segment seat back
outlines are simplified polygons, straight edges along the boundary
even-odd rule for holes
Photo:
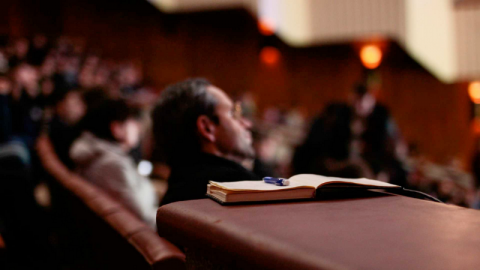
[[[52,190],[52,205],[67,227],[65,248],[70,249],[67,253],[67,259],[74,260],[76,264],[87,268],[106,269],[185,269],[185,255],[175,246],[163,238],[159,237],[157,233],[118,202],[101,190],[67,169],[58,158],[48,136],[43,135],[38,138],[36,146],[42,165],[51,177],[50,185]]]

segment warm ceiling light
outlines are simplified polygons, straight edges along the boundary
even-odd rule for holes
[[[260,53],[260,57],[261,61],[267,64],[272,65],[278,62],[280,57],[280,53],[278,49],[274,47],[270,46],[263,47]]]
[[[258,28],[260,33],[265,36],[270,36],[274,34],[274,24],[269,20],[265,19],[262,19],[258,20]]]
[[[377,68],[380,64],[382,59],[382,51],[377,46],[373,45],[368,45],[361,48],[360,55],[361,60],[364,66],[369,69],[373,69]]]
[[[471,82],[468,87],[468,92],[470,97],[473,103],[480,104],[480,81],[473,81],[475,82]]]

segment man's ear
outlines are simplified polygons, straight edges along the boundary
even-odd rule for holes
[[[211,142],[215,142],[216,140],[215,129],[216,127],[212,120],[205,115],[202,115],[197,118],[197,122],[196,123],[198,132],[202,138],[203,138]]]

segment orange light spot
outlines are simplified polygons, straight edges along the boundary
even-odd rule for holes
[[[362,48],[360,52],[360,56],[362,63],[365,67],[369,69],[373,69],[377,68],[380,64],[382,59],[382,52],[377,46],[373,45],[369,45],[362,47]]]
[[[480,133],[480,119],[476,118],[474,118],[471,124],[471,128],[473,131],[473,133],[479,135]]]
[[[267,46],[263,48],[262,49],[260,53],[260,58],[263,63],[270,65],[276,64],[279,60],[280,56],[280,53],[278,49],[274,47],[268,46]]]
[[[473,81],[475,82],[471,82],[468,87],[468,92],[470,97],[473,103],[480,104],[480,81]]]
[[[258,29],[261,34],[265,36],[270,36],[274,34],[274,24],[268,20],[266,19],[262,19],[258,20]]]

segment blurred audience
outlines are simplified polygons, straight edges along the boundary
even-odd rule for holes
[[[85,119],[84,127],[86,131],[75,141],[70,150],[70,156],[75,164],[77,172],[87,180],[98,186],[119,201],[153,228],[155,228],[156,211],[158,207],[158,200],[154,188],[148,179],[139,174],[135,163],[127,153],[139,144],[140,136],[140,124],[137,119],[138,111],[130,109],[125,102],[120,100],[106,100],[101,104],[88,112]]]
[[[329,176],[352,178],[358,178],[362,177],[375,178],[370,169],[360,156],[356,156],[351,152],[352,132],[350,128],[353,115],[351,108],[345,104],[330,104],[324,111],[319,118],[314,121],[305,142],[297,148],[292,164],[294,170],[294,174],[307,173],[319,174]]]
[[[398,145],[402,143],[400,134],[394,121],[390,114],[388,109],[377,101],[374,95],[370,90],[367,84],[362,83],[356,85],[353,90],[353,99],[352,103],[354,114],[351,124],[352,136],[352,155],[360,157],[366,161],[377,179],[394,184],[402,186],[406,186],[406,173],[397,157],[396,149]]]
[[[474,187],[472,176],[463,170],[459,161],[453,159],[450,164],[442,165],[431,162],[424,156],[420,152],[417,146],[407,147],[400,134],[386,107],[378,103],[375,97],[364,84],[358,84],[354,89],[351,105],[334,103],[327,106],[320,116],[314,120],[309,132],[304,142],[297,147],[292,162],[293,174],[306,173],[314,173],[332,176],[347,177],[365,177],[385,181],[405,187],[421,191],[436,197],[447,203],[468,207],[478,207],[480,199],[478,187]],[[480,170],[480,155],[478,150],[473,160],[472,169],[477,178]]]
[[[42,34],[35,34],[32,40],[30,48],[27,54],[27,57],[30,63],[35,66],[40,66],[44,61],[49,51],[48,40],[46,36]]]
[[[291,109],[272,107],[263,110],[263,117],[259,117],[254,94],[247,92],[241,97],[245,114],[253,124],[254,137],[249,136],[250,123],[240,116],[241,106],[233,103],[223,92],[205,80],[191,80],[171,87],[165,93],[153,114],[156,148],[164,151],[164,157],[171,168],[163,166],[167,178],[170,171],[170,188],[164,203],[185,199],[178,196],[190,182],[181,180],[204,172],[199,164],[212,167],[219,165],[218,181],[254,179],[269,175],[280,176],[302,173],[313,173],[345,177],[369,177],[420,190],[436,196],[447,202],[462,205],[480,205],[480,195],[475,196],[473,184],[468,184],[466,173],[454,163],[443,166],[429,162],[413,152],[409,152],[387,108],[379,103],[369,84],[360,84],[353,87],[351,104],[336,103],[328,105],[319,117],[312,122],[310,133],[305,132],[305,118],[300,107]],[[142,69],[143,65],[131,59],[116,61],[102,57],[100,51],[89,51],[82,39],[63,37],[53,40],[42,34],[36,34],[31,38],[5,39],[9,42],[0,42],[0,152],[15,162],[20,161],[28,173],[25,181],[31,181],[30,175],[39,175],[39,168],[33,148],[35,140],[42,131],[48,132],[58,156],[69,168],[74,169],[76,164],[69,158],[69,146],[81,135],[81,130],[99,119],[84,117],[85,111],[97,111],[110,99],[123,100],[129,108],[145,109],[154,103],[157,95],[144,83]],[[132,150],[122,148],[118,154],[122,164],[134,157],[136,162],[145,157],[136,145]],[[96,135],[85,136],[81,140],[105,141],[109,144],[123,144],[114,138],[96,140]],[[206,184],[201,182],[202,187],[194,188],[190,198],[203,197]],[[245,143],[242,156],[235,152],[235,141]],[[182,100],[187,100],[192,107],[172,107]],[[225,116],[222,106],[231,106],[232,112]],[[236,138],[235,128],[242,130],[243,138]],[[472,168],[475,173],[479,166],[475,160]],[[252,139],[256,155],[250,153]],[[136,171],[135,164],[130,164],[129,170]],[[191,168],[190,172],[179,168],[184,166]],[[187,141],[186,145],[180,145],[179,140]],[[176,90],[185,94],[176,96]],[[239,174],[236,178],[228,174]],[[183,129],[179,128],[178,123],[182,123]],[[8,168],[3,162],[1,168]]]
[[[0,121],[1,128],[0,129],[0,143],[4,143],[10,139],[11,133],[12,124],[10,102],[11,104],[11,98],[10,94],[12,89],[12,84],[8,77],[4,75],[0,75]]]
[[[377,100],[371,85],[363,83],[353,86],[351,103],[329,103],[320,115],[313,120],[309,132],[305,128],[306,118],[301,106],[289,109],[273,106],[265,109],[260,117],[254,93],[246,92],[240,97],[242,104],[233,102],[223,91],[204,79],[190,79],[168,87],[162,94],[153,111],[153,133],[149,141],[141,136],[140,126],[146,122],[138,117],[140,111],[146,112],[156,101],[157,95],[143,80],[142,64],[130,58],[119,61],[104,58],[99,51],[88,51],[83,40],[63,37],[53,40],[42,34],[36,34],[32,38],[0,39],[0,180],[0,201],[9,208],[0,207],[0,229],[7,246],[22,258],[23,253],[36,254],[31,268],[48,263],[50,257],[48,244],[50,240],[44,209],[35,201],[34,190],[43,176],[34,148],[35,139],[43,131],[50,137],[56,153],[64,164],[107,192],[153,228],[159,199],[157,195],[165,193],[165,184],[155,190],[159,181],[151,183],[149,179],[139,174],[136,163],[149,156],[149,145],[154,145],[153,157],[159,162],[154,171],[161,179],[168,179],[168,190],[161,204],[185,200],[204,198],[208,181],[257,180],[265,176],[288,176],[301,173],[311,173],[342,177],[367,177],[389,182],[430,194],[447,203],[480,209],[480,150],[476,149],[472,164],[473,178],[454,157],[449,164],[435,164],[422,154],[416,146],[407,147],[388,109]],[[38,222],[32,223],[26,220],[33,217]],[[142,140],[143,148],[138,144]]]
[[[12,96],[11,108],[12,112],[12,134],[16,140],[20,140],[22,142],[31,150],[36,138],[40,132],[41,129],[45,102],[45,98],[41,93],[39,82],[39,78],[37,70],[31,65],[21,63],[15,70],[15,81]]]
[[[475,193],[474,182],[471,174],[462,169],[458,160],[454,159],[448,165],[442,165],[436,164],[430,161],[417,150],[407,158],[406,166],[408,173],[408,187],[424,192],[438,198],[446,203],[467,207],[471,206],[473,202]]]
[[[96,130],[91,126],[101,120],[95,117],[83,117],[86,111],[99,112],[109,98],[122,99],[125,106],[143,108],[155,101],[155,94],[143,84],[142,70],[128,63],[101,58],[98,53],[87,53],[82,39],[63,37],[53,40],[42,34],[36,34],[32,38],[2,39],[0,45],[0,174],[4,176],[14,174],[17,184],[28,188],[19,189],[23,194],[17,194],[33,199],[34,186],[42,181],[43,172],[38,160],[34,146],[36,139],[41,132],[46,132],[50,137],[55,150],[61,161],[72,170],[76,166],[69,156],[69,148],[80,135],[83,128]],[[132,210],[154,227],[155,213],[158,203],[155,191],[147,180],[138,175],[136,165],[127,154],[130,149],[121,148],[122,138],[115,137],[111,140],[99,139],[94,135],[85,135],[80,142],[90,139],[96,143],[92,145],[99,154],[105,148],[113,151],[110,156],[119,167],[117,173],[118,179],[109,186],[97,179],[100,185],[104,185],[116,192],[122,193],[126,197],[117,196]],[[136,124],[117,124],[124,120],[115,118],[115,130],[122,130],[135,137]],[[134,88],[133,94],[123,88]],[[125,123],[138,122],[135,120],[125,120]],[[136,156],[141,155],[140,151],[134,151]],[[137,98],[140,91],[143,98]]]
[[[85,53],[84,40],[65,37],[61,37],[55,40],[49,40],[44,34],[35,34],[31,40],[25,38],[11,39],[0,44],[0,101],[2,105],[1,123],[2,127],[1,136],[2,141],[13,141],[24,145],[35,161],[35,154],[32,148],[36,138],[44,127],[48,127],[50,136],[57,136],[63,138],[54,141],[63,161],[68,163],[68,144],[78,132],[78,126],[78,122],[82,115],[84,110],[80,96],[84,96],[87,107],[94,105],[104,98],[112,97],[123,98],[141,108],[153,102],[155,96],[150,89],[143,86],[142,79],[142,71],[133,65],[104,59],[93,53]],[[141,92],[144,98],[137,98],[136,92]],[[62,136],[64,130],[68,135]],[[69,93],[75,88],[74,94]],[[121,94],[125,92],[130,94]]]

